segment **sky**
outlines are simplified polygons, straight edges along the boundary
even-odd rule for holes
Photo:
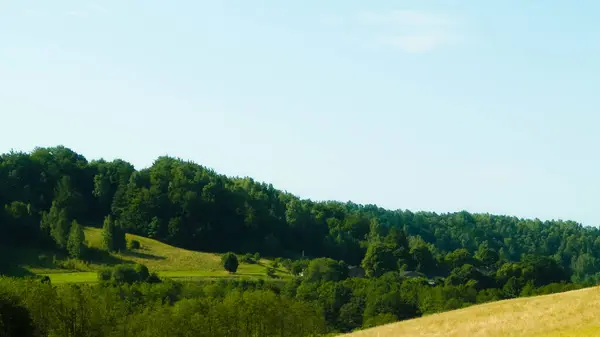
[[[0,8],[0,152],[33,150],[37,146],[64,145],[84,155],[89,160],[123,158],[139,168],[149,167],[158,156],[167,155],[188,159],[231,176],[249,176],[305,198],[375,204],[386,208],[448,212],[464,210],[529,218],[574,220],[587,225],[600,225],[599,199],[600,183],[600,94],[600,26],[598,1],[411,1],[305,0],[301,1],[233,0],[228,1],[168,0],[2,0]]]

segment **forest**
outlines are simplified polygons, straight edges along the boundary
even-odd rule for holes
[[[133,233],[192,250],[222,253],[231,252],[240,256],[258,254],[280,259],[296,277],[278,286],[260,281],[230,281],[187,284],[163,280],[126,282],[101,282],[96,285],[54,286],[43,281],[5,278],[0,281],[0,336],[9,336],[17,329],[25,329],[21,336],[129,336],[139,329],[141,336],[307,336],[350,331],[394,321],[501,299],[557,292],[594,285],[600,277],[600,230],[570,221],[544,221],[489,214],[414,212],[407,210],[388,210],[372,205],[360,205],[350,202],[307,200],[248,177],[227,177],[195,163],[176,158],[159,157],[150,168],[138,169],[124,160],[89,160],[63,146],[38,148],[29,153],[13,152],[0,155],[0,242],[3,252],[0,258],[0,272],[11,276],[11,247],[40,247],[64,252],[77,259],[87,259],[82,228],[86,226],[110,228],[106,233]],[[116,235],[107,238],[107,249],[118,249],[126,244]],[[351,275],[356,268],[364,270],[364,277]]]

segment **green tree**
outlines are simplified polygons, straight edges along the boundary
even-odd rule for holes
[[[307,281],[312,282],[340,281],[348,277],[348,268],[346,264],[342,261],[336,261],[332,259],[328,258],[318,258],[311,261],[308,266],[304,277]]]
[[[114,223],[111,216],[107,215],[104,220],[102,232],[102,248],[107,251],[110,252],[116,251],[115,242],[115,228]]]
[[[472,264],[473,262],[472,258],[468,250],[464,248],[461,248],[447,254],[444,259],[449,268],[452,269],[458,268],[466,264]]]
[[[239,263],[237,257],[234,253],[230,252],[223,254],[221,261],[224,268],[224,269],[230,273],[234,273],[237,271]]]
[[[62,249],[66,248],[69,232],[69,223],[66,211],[58,207],[56,202],[53,202],[51,207],[49,211],[42,214],[41,226],[42,230],[46,231],[52,238],[58,247]]]
[[[73,220],[71,226],[68,239],[67,246],[68,251],[70,256],[74,258],[82,258],[84,254],[85,250],[85,237],[83,227]]]
[[[395,244],[377,242],[370,244],[361,265],[369,277],[379,277],[387,272],[397,270],[398,268],[398,262],[400,255],[398,250]]]
[[[494,250],[488,247],[488,246],[487,242],[480,244],[476,253],[475,254],[475,259],[476,259],[484,266],[491,266],[498,262],[499,258],[499,254]]]
[[[126,248],[127,243],[124,232],[113,219],[110,215],[105,217],[102,233],[102,248],[110,252],[118,251],[122,250]]]

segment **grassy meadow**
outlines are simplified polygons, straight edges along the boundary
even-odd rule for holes
[[[27,250],[19,253],[20,266],[24,274],[48,275],[53,283],[88,283],[97,281],[97,271],[106,266],[124,263],[138,263],[146,265],[151,272],[156,272],[160,277],[183,280],[242,277],[253,278],[266,278],[266,271],[271,262],[267,259],[261,259],[260,264],[240,264],[235,274],[230,274],[223,269],[220,256],[217,254],[193,251],[179,248],[148,238],[127,234],[127,240],[138,240],[141,245],[140,249],[117,253],[109,254],[100,250],[102,234],[102,229],[89,227],[84,229],[88,246],[92,249],[93,256],[90,262],[76,261],[67,259],[61,256],[55,257],[40,251]],[[291,276],[281,267],[275,271],[278,278],[287,278]]]
[[[482,337],[567,337],[600,336],[600,287],[596,287],[562,293],[533,297],[508,300],[473,306],[467,308],[386,325],[345,335],[344,337],[455,337],[473,336]]]

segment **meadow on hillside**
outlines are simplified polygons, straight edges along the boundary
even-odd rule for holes
[[[37,275],[46,275],[50,277],[53,283],[85,283],[97,281],[97,271],[106,266],[122,263],[135,263],[142,264],[148,267],[150,271],[155,272],[162,278],[185,280],[223,278],[238,278],[242,277],[255,278],[265,278],[267,267],[273,264],[271,260],[262,258],[259,264],[253,264],[241,263],[234,274],[227,273],[221,264],[221,259],[218,254],[193,251],[175,247],[152,239],[126,233],[127,240],[136,240],[141,243],[140,249],[129,250],[102,255],[100,259],[88,262],[68,260],[64,263],[53,266],[49,264],[44,267],[40,266],[34,253],[29,251],[22,254],[25,258],[23,267],[30,272]],[[101,240],[102,230],[98,228],[87,227],[84,231],[86,240],[89,247],[97,249],[101,249]],[[280,279],[290,278],[289,273],[282,268],[277,268],[275,275]]]

